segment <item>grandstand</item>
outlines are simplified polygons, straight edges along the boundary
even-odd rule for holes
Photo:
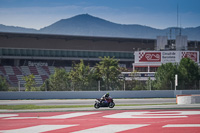
[[[42,85],[44,81],[48,78],[49,78],[50,74],[53,74],[54,72],[54,66],[22,66],[0,66],[0,75],[6,78],[8,83],[11,85],[15,86],[19,84],[18,83],[20,80],[20,84],[23,85],[24,85],[25,81],[21,78],[24,76],[32,74],[35,76],[35,80],[37,85]],[[67,71],[69,71],[71,67],[62,67]]]
[[[0,32],[0,75],[6,78],[7,82],[12,86],[17,86],[19,82],[23,86],[25,82],[22,78],[24,75],[34,74],[36,83],[40,85],[53,73],[55,67],[63,67],[66,71],[70,71],[73,62],[79,62],[81,58],[87,64],[89,63],[91,68],[100,61],[99,57],[109,56],[119,60],[119,65],[125,67],[132,72],[132,64],[134,61],[134,51],[139,51],[143,50],[147,51],[151,50],[151,51],[155,50],[156,46],[156,39],[149,39],[127,38],[100,37],[75,36],[63,35],[32,34],[14,33],[10,33]],[[199,50],[200,43],[195,41],[188,41],[188,49],[192,49],[195,48]]]

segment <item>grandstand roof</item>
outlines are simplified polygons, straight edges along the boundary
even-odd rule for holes
[[[156,40],[154,39],[149,39],[133,38],[129,38],[109,37],[99,37],[83,36],[63,35],[44,34],[40,34],[20,33],[16,33],[0,32],[0,40],[1,42],[0,47],[9,48],[24,48],[45,49],[63,49],[68,50],[66,49],[75,50],[85,50],[106,51],[133,51],[133,48],[146,48],[148,44],[148,48],[153,49],[156,42]]]
[[[155,41],[156,39],[140,38],[134,38],[118,37],[109,37],[93,36],[84,36],[72,35],[68,35],[52,34],[44,34],[28,33],[21,33],[5,32],[0,32],[0,36],[15,37],[26,37],[41,38],[52,38],[61,39],[65,39],[66,37],[72,39],[81,39],[96,40],[116,40],[114,41],[119,40],[126,41],[130,40],[141,41],[141,40],[148,41]]]

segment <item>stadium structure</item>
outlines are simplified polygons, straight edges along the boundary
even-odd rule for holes
[[[45,80],[53,73],[55,67],[61,67],[66,69],[66,71],[70,71],[72,66],[73,62],[78,62],[82,59],[87,64],[89,63],[90,67],[92,67],[101,60],[99,57],[109,56],[119,60],[119,66],[127,68],[131,73],[134,69],[141,70],[145,70],[144,72],[156,71],[157,67],[153,68],[150,67],[146,61],[147,67],[146,69],[144,63],[139,65],[133,63],[142,63],[138,61],[136,57],[138,52],[151,51],[155,52],[155,50],[160,51],[164,49],[168,51],[173,50],[177,51],[172,44],[177,40],[168,40],[164,39],[166,45],[158,45],[159,39],[160,38],[154,39],[128,38],[100,37],[77,36],[63,35],[38,34],[16,33],[12,33],[0,32],[0,75],[6,78],[7,82],[12,86],[18,86],[20,83],[23,87],[25,81],[21,78],[26,75],[33,74],[35,75],[35,80],[38,85],[42,85]],[[187,50],[200,51],[200,41],[186,41]],[[136,69],[136,65],[141,66]],[[150,75],[146,75],[143,77],[147,77]],[[199,57],[196,59],[199,60]]]
[[[137,51],[134,53],[134,57],[133,70],[134,73],[123,73],[129,75],[126,75],[127,79],[132,80],[133,78],[137,80],[143,80],[145,81],[149,79],[154,80],[155,78],[155,73],[159,67],[163,64],[168,63],[178,63],[184,58],[189,58],[191,59],[199,65],[199,42],[195,41],[189,41],[187,40],[187,36],[177,35],[175,40],[168,40],[167,36],[159,36],[157,37],[156,50],[152,51]]]

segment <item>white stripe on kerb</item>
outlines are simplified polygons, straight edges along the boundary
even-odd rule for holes
[[[118,113],[104,116],[102,117],[109,118],[180,118],[189,117],[186,115],[200,115],[200,111],[162,111],[154,112],[146,111],[144,112],[126,112]]]
[[[41,117],[16,117],[4,118],[7,119],[38,119],[36,118],[41,119],[64,119],[76,117],[82,116],[96,114],[101,112],[78,112],[80,113],[76,112],[78,113],[73,113],[58,115],[53,116]]]
[[[6,119],[34,119],[39,117],[11,117],[9,118],[3,118]]]
[[[200,127],[200,124],[170,124],[163,126],[164,128],[167,127]]]
[[[18,116],[18,114],[0,114],[0,118],[5,117],[9,117]]]
[[[76,117],[88,115],[100,113],[101,112],[83,112],[79,113],[75,113],[65,114],[53,116],[45,117],[39,117],[39,119],[63,119]]]
[[[74,126],[78,126],[76,125],[40,125],[38,126],[29,127],[18,129],[8,130],[4,130],[0,131],[0,132],[5,133],[40,133],[50,131],[59,129],[66,128]]]
[[[123,131],[137,128],[147,126],[150,124],[110,124],[112,125],[108,125],[92,128],[88,129],[75,132],[72,133],[114,133]]]

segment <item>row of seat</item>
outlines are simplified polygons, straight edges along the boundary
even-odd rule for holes
[[[42,85],[44,81],[48,78],[49,78],[50,75],[54,73],[54,71],[55,67],[53,66],[0,66],[0,75],[6,78],[7,82],[11,85],[13,86],[17,86],[19,82],[22,86],[23,84],[24,86],[25,82],[23,79],[24,76],[32,74],[35,76],[35,80],[37,85]],[[70,71],[71,69],[71,67],[64,67],[66,71]]]

